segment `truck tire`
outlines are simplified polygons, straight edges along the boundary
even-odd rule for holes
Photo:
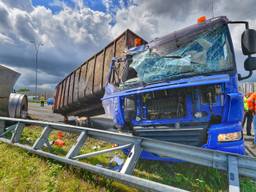
[[[13,118],[27,118],[28,114],[28,103],[27,96],[22,94],[11,93],[9,97],[9,103],[8,108],[9,112],[9,116]]]

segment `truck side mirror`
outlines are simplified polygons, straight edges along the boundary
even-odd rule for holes
[[[244,65],[245,70],[250,71],[256,70],[256,57],[249,57],[245,60]]]
[[[243,32],[241,40],[242,50],[243,54],[246,55],[255,54],[256,52],[256,30],[252,29],[247,29]]]

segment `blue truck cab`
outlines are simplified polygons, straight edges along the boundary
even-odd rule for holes
[[[128,50],[124,58],[114,58],[111,69],[109,78],[114,75],[119,66],[123,66],[123,75],[118,85],[107,84],[105,94],[102,100],[106,112],[112,115],[115,125],[120,131],[130,133],[137,136],[149,138],[218,150],[241,154],[245,152],[241,123],[243,116],[243,96],[238,90],[238,79],[248,78],[255,69],[255,58],[250,55],[256,52],[255,46],[251,44],[255,37],[255,31],[249,28],[247,22],[240,21],[236,22],[231,22],[225,17],[217,17],[196,24],[156,39],[145,45],[142,45]],[[242,43],[243,53],[249,57],[245,62],[245,68],[250,74],[246,77],[241,77],[237,72],[234,49],[228,25],[235,23],[246,24],[246,29],[242,36]],[[142,156],[147,159],[165,159],[143,151]]]

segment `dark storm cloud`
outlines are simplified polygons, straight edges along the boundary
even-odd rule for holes
[[[50,60],[45,58],[41,58],[39,54],[39,60],[38,65],[39,69],[45,72],[50,75],[62,76],[63,77],[66,73],[66,72],[71,70],[74,66],[74,64],[72,67],[72,64],[65,60]],[[34,53],[30,53],[32,54],[29,56],[15,55],[17,56],[3,55],[1,52],[0,55],[1,58],[0,61],[2,63],[7,63],[12,67],[19,67],[27,69],[31,69],[34,70],[35,66],[35,60]],[[45,82],[47,80],[46,78]]]
[[[14,26],[17,31],[18,35],[25,40],[29,42],[30,42],[30,41],[35,39],[36,35],[32,26],[31,23],[29,16],[27,15],[18,14],[15,19],[16,19],[15,26]]]
[[[3,29],[6,27],[10,28],[10,24],[8,16],[9,16],[8,12],[4,7],[0,7],[0,27]]]
[[[168,14],[169,15],[177,18],[183,18],[188,16],[190,11],[191,11],[192,1],[190,0],[173,0],[175,1],[161,0],[156,1],[154,0],[146,0],[148,1],[144,1],[145,10],[147,10],[151,11],[152,14],[157,16],[158,15]],[[188,11],[187,14],[184,14],[184,10]],[[139,5],[140,5],[139,1],[138,4]]]
[[[9,7],[15,8],[27,11],[31,11],[33,10],[33,6],[32,5],[31,0],[0,0]]]
[[[152,15],[156,17],[161,16],[166,16],[172,18],[173,18],[177,21],[181,22],[185,20],[189,17],[196,12],[203,12],[208,13],[212,11],[212,3],[211,5],[212,0],[156,0],[137,0],[136,2],[138,6],[144,7],[142,8],[152,13]]]
[[[80,58],[75,55],[74,51],[68,50],[66,54],[58,53],[54,49],[50,51],[44,47],[40,47],[38,58],[38,66],[40,70],[51,75],[56,75],[59,80],[64,78],[66,74],[77,66],[81,64],[81,60],[86,54],[81,54]],[[2,50],[0,53],[0,63],[6,63],[13,67],[19,67],[27,69],[31,69],[34,70],[35,66],[35,54],[34,45],[32,44],[25,45],[24,43],[19,43],[21,44],[9,45],[7,50],[5,45],[0,45],[0,50]],[[41,82],[44,83],[47,79]]]
[[[215,15],[228,15],[236,19],[255,19],[256,11],[255,13],[256,1],[254,0],[243,0],[245,1],[237,0],[180,0],[136,0],[136,5],[140,6],[144,8],[144,10],[148,10],[156,17],[160,15],[165,15],[173,17],[177,20],[183,21],[188,17],[194,16],[190,14],[201,13],[208,13],[208,16]],[[213,7],[213,13],[211,12]]]
[[[245,1],[237,0],[228,1],[224,0],[218,0],[216,3],[216,7],[222,7],[222,13],[224,14],[226,13],[231,17],[235,19],[246,19],[244,20],[252,19],[256,19],[256,14],[255,10],[256,6],[256,1],[254,0],[243,0]]]

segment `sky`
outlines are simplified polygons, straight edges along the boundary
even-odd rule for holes
[[[148,41],[195,23],[198,17],[204,15],[208,18],[215,16],[225,15],[231,20],[246,20],[250,22],[252,28],[256,28],[256,14],[255,10],[256,4],[256,0],[232,0],[228,1],[224,0],[61,0],[0,0],[0,64],[7,66],[21,73],[21,76],[16,85],[17,88],[22,87],[27,87],[33,90],[35,79],[35,52],[34,43],[40,44],[38,59],[38,86],[42,89],[54,89],[57,83],[61,80],[75,68],[82,64],[85,60],[101,49],[128,28],[141,36]],[[241,53],[240,38],[244,28],[241,26],[231,26],[231,32],[236,54],[238,71],[243,74],[248,74],[243,69],[243,62],[245,58]],[[256,74],[250,80],[256,81]]]

